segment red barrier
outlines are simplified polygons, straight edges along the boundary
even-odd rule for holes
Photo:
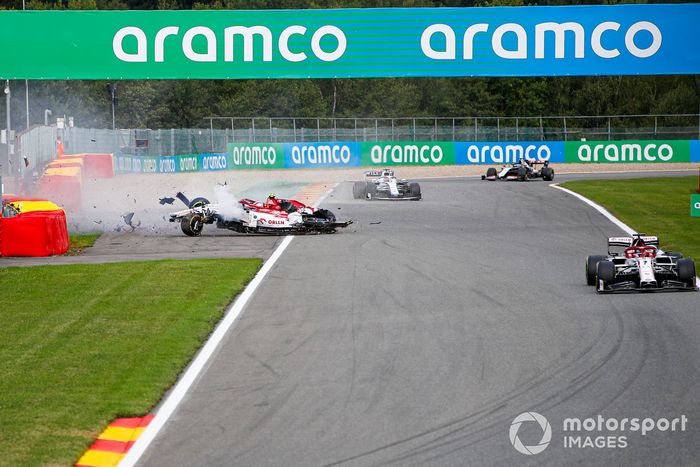
[[[37,210],[18,214],[13,217],[0,217],[0,256],[51,256],[65,253],[69,247],[69,241],[65,214],[63,210]],[[2,201],[7,202],[15,201],[16,198],[5,197]],[[46,201],[40,203],[50,205]]]
[[[81,154],[75,154],[65,155],[56,160],[60,162],[67,159],[82,159],[84,163],[84,174],[86,177],[99,178],[110,178],[114,177],[114,169],[113,154],[109,153],[85,153]]]

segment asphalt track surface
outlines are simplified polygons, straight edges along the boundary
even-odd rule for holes
[[[290,244],[183,402],[142,457],[141,465],[283,466],[352,465],[694,465],[700,457],[700,407],[697,396],[700,371],[700,293],[598,295],[584,281],[584,256],[605,252],[605,238],[622,232],[584,203],[543,183],[482,182],[474,179],[422,181],[423,201],[394,203],[352,200],[351,185],[342,183],[324,205],[357,222],[348,230],[335,235],[298,237]],[[627,436],[627,448],[564,448],[562,422],[564,418],[608,417],[689,418],[685,432],[583,432],[570,434]],[[543,414],[552,425],[552,442],[544,452],[528,457],[514,450],[508,436],[511,420],[526,410]],[[525,423],[518,434],[525,445],[536,445],[543,433],[535,423]]]

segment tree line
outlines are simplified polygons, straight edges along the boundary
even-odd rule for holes
[[[206,126],[205,116],[242,117],[363,117],[367,118],[436,116],[445,117],[501,117],[652,114],[697,114],[700,106],[700,76],[674,76],[529,77],[525,78],[439,78],[232,80],[181,80],[117,81],[116,122],[120,128],[193,128]],[[627,3],[648,3],[643,1],[594,0],[590,1],[522,0],[223,0],[201,1],[179,0],[27,0],[25,8],[34,10],[57,9],[271,9],[405,7],[468,7]],[[112,128],[111,98],[106,81],[78,81],[29,81],[30,125],[43,123],[46,109],[52,110],[52,119],[58,116],[72,116],[77,127]],[[26,122],[24,81],[11,81],[13,129],[24,130]],[[11,0],[0,3],[0,9],[22,9],[22,0]],[[5,114],[5,99],[0,101],[0,116]]]

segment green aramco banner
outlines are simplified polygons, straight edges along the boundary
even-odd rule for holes
[[[437,76],[525,76],[663,74],[700,74],[700,56],[695,45],[700,44],[700,4],[629,5],[451,8],[391,8],[280,10],[74,11],[0,11],[1,79],[230,79]]]

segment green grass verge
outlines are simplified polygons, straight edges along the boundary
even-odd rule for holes
[[[700,260],[700,243],[697,236],[700,231],[700,218],[690,216],[690,195],[696,192],[698,185],[698,177],[687,177],[649,178],[614,180],[588,180],[565,182],[562,186],[577,192],[603,206],[636,231],[659,236],[663,250],[681,252],[686,256]]]
[[[75,462],[98,434],[116,417],[146,415],[161,398],[220,319],[226,307],[258,270],[262,262],[258,258],[217,260],[165,261],[13,268],[0,268],[0,283],[2,290],[2,321],[0,335],[0,465],[68,465]]]
[[[93,246],[96,241],[101,235],[99,232],[80,234],[69,234],[69,249],[64,255],[75,256],[81,254],[84,249],[88,248]]]

